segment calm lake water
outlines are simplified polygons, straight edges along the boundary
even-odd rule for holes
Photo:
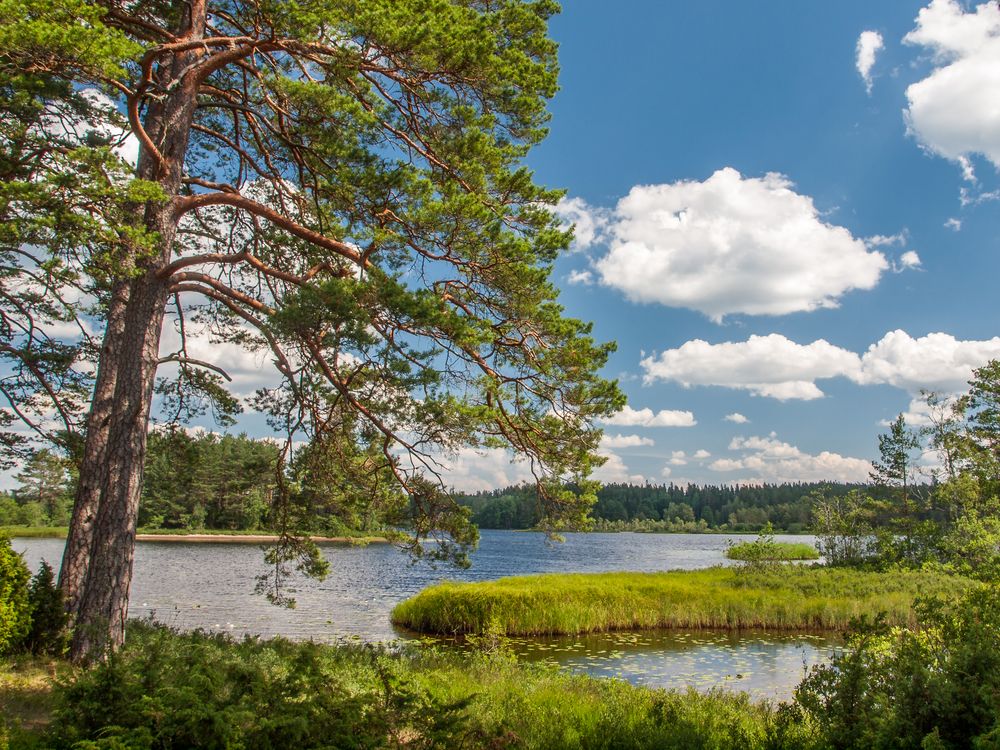
[[[424,562],[412,564],[396,548],[381,543],[362,547],[323,545],[323,553],[332,566],[326,581],[294,580],[296,609],[276,608],[254,593],[254,576],[265,571],[261,550],[253,544],[138,543],[129,615],[139,618],[151,617],[170,626],[331,642],[347,637],[373,641],[411,640],[416,636],[393,628],[388,617],[394,605],[440,579],[479,581],[514,575],[549,572],[650,571],[700,568],[729,563],[722,555],[728,541],[739,537],[713,534],[568,534],[565,543],[550,543],[539,533],[484,530],[471,569],[435,568]],[[520,659],[546,661],[602,677],[618,677],[639,684],[667,687],[727,687],[748,691],[760,697],[787,697],[808,666],[826,660],[839,643],[835,637],[811,634],[778,635],[759,632],[658,631],[582,637],[516,640],[512,646]],[[65,542],[56,539],[14,539],[14,546],[34,570],[43,558],[57,566]],[[811,537],[798,536],[787,541],[812,541]]]

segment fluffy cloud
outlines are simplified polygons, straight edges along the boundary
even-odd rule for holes
[[[692,412],[677,410],[663,410],[656,412],[648,408],[636,410],[627,404],[621,411],[602,420],[606,424],[618,426],[665,427],[691,427],[697,424]]]
[[[703,449],[699,449],[694,453],[689,455],[683,450],[672,451],[669,464],[677,466],[687,465],[690,460],[702,461],[710,457],[711,453]]]
[[[642,360],[646,381],[669,380],[687,386],[719,386],[745,390],[757,395],[783,400],[820,398],[824,394],[815,381],[836,377],[845,377],[861,385],[891,385],[913,393],[926,389],[950,393],[964,390],[974,368],[1000,356],[1000,337],[979,341],[962,341],[949,334],[933,333],[915,339],[903,330],[890,332],[860,355],[821,339],[806,345],[798,344],[781,335],[751,336],[747,341],[710,344],[702,340],[692,340],[679,347]],[[738,414],[725,418],[741,424]]]
[[[687,387],[698,385],[714,385],[748,390],[755,395],[766,396],[781,400],[821,398],[824,394],[813,381],[856,372],[861,365],[857,355],[821,339],[806,345],[800,345],[779,334],[765,336],[751,336],[747,341],[712,344],[699,339],[686,342],[682,346],[642,360],[646,382],[661,380],[676,381]]]
[[[601,437],[600,446],[605,449],[651,446],[656,445],[652,439],[636,435],[625,435],[619,434],[614,436],[605,434]]]
[[[446,468],[443,474],[446,484],[461,492],[475,492],[495,489],[534,480],[529,463],[521,461],[514,462],[510,453],[501,449],[476,450],[469,448],[463,448],[452,454],[442,461]]]
[[[906,92],[908,107],[904,113],[910,133],[928,150],[960,164],[967,179],[974,179],[969,155],[982,154],[1000,169],[1000,110],[994,104],[1000,93],[1000,14],[995,3],[983,3],[969,13],[955,0],[934,0],[918,13],[915,28],[904,37],[903,42],[930,50],[936,66],[927,77],[909,86]]]
[[[878,51],[882,49],[884,45],[880,32],[867,30],[861,33],[856,43],[856,67],[864,82],[869,95],[871,94],[873,83],[871,72],[874,65]]]
[[[553,210],[568,229],[569,225],[574,227],[574,239],[572,247],[577,250],[585,250],[601,239],[608,223],[608,218],[605,211],[591,206],[579,197],[563,197]]]
[[[619,455],[611,451],[602,448],[596,452],[607,459],[604,465],[593,472],[592,478],[604,483],[621,483],[644,484],[646,480],[644,476],[640,474],[631,473]]]
[[[879,342],[872,345],[862,357],[862,370],[855,380],[863,384],[889,384],[913,393],[923,389],[947,392],[965,391],[973,369],[981,366],[992,359],[1000,358],[1000,337],[979,341],[963,341],[944,333],[932,333],[919,338],[913,338],[903,330],[888,332]]]
[[[767,437],[738,437],[733,439],[729,446],[729,450],[743,454],[736,458],[718,459],[710,464],[709,468],[718,472],[744,472],[743,481],[775,482],[818,481],[862,482],[867,480],[871,467],[870,462],[825,451],[815,455],[806,453],[796,447],[778,439],[774,432]]]
[[[233,379],[226,385],[237,397],[248,397],[261,388],[272,388],[281,383],[281,377],[274,365],[269,351],[253,352],[236,343],[215,341],[206,332],[195,327],[188,327],[187,332],[187,351],[190,358],[215,365],[221,368]],[[180,346],[180,337],[174,326],[166,325],[161,336],[160,353],[163,357],[177,352]],[[165,363],[158,370],[159,374],[168,377],[176,372],[177,364]]]
[[[853,289],[872,289],[889,265],[883,253],[873,250],[846,229],[824,222],[810,197],[796,193],[787,177],[772,172],[761,178],[745,178],[733,168],[723,168],[703,182],[691,181],[635,187],[619,203],[610,227],[610,251],[594,265],[603,283],[623,291],[631,300],[699,310],[718,322],[731,313],[782,314],[837,306],[839,297]]]
[[[724,419],[727,421],[732,422],[736,424],[745,424],[749,422],[749,419],[740,413],[735,412],[725,416]]]
[[[108,141],[112,151],[127,164],[134,166],[138,159],[139,144],[137,139],[124,125],[124,117],[117,109],[114,102],[105,94],[97,89],[88,88],[80,90],[79,95],[93,108],[93,119],[81,118],[73,119],[53,114],[46,118],[43,126],[46,131],[60,138],[68,138],[73,141],[81,143],[86,142],[88,134],[93,133]]]

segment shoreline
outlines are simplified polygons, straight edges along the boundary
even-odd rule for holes
[[[209,533],[175,534],[138,533],[135,541],[152,542],[222,543],[245,543],[250,544],[273,543],[278,541],[280,536],[271,534],[215,534]],[[320,544],[355,544],[360,545],[372,543],[389,543],[389,540],[383,537],[327,537],[309,536],[310,541]]]
[[[217,543],[265,544],[277,542],[280,537],[276,534],[260,533],[198,532],[189,533],[161,533],[155,532],[140,532],[136,534],[136,542]],[[6,534],[15,539],[50,538],[66,539],[67,529],[63,527],[0,527],[0,534]],[[310,540],[319,544],[347,544],[362,545],[372,543],[390,543],[389,538],[377,536],[361,536],[357,537],[343,536],[309,536]]]

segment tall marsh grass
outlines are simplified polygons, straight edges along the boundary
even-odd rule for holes
[[[661,628],[795,629],[845,629],[853,618],[884,612],[889,624],[912,625],[915,621],[912,606],[915,597],[937,594],[953,597],[973,584],[967,579],[922,571],[872,572],[811,566],[798,566],[751,572],[721,567],[700,570],[647,573],[554,574],[502,578],[492,582],[436,584],[396,606],[392,614],[393,623],[416,631],[443,634],[549,635]]]
[[[801,561],[818,560],[820,556],[818,551],[814,545],[801,542],[792,543],[771,541],[766,543],[754,542],[742,542],[726,548],[725,555],[728,559],[744,561]]]

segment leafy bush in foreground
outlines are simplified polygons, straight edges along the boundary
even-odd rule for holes
[[[819,726],[826,746],[834,748],[879,748],[938,750],[965,748],[1000,748],[1000,585],[972,589],[958,602],[949,603],[934,599],[919,604],[920,627],[912,630],[889,628],[880,620],[859,623],[848,643],[848,650],[829,665],[815,668],[799,687],[795,698]]]
[[[31,616],[31,624],[24,643],[25,648],[32,653],[59,656],[64,653],[68,645],[68,616],[64,608],[62,593],[56,584],[53,568],[43,560],[37,573],[32,579],[28,591],[28,598]]]
[[[27,586],[30,575],[29,571],[21,556],[12,549],[9,537],[0,534],[0,654],[5,654],[19,646],[27,634],[30,626],[30,609]]]
[[[534,748],[552,750],[575,748],[813,748],[807,722],[742,695],[680,693],[634,687],[622,681],[599,680],[546,668],[525,666],[502,656],[473,655],[463,659],[430,651],[392,653],[368,646],[329,646],[280,640],[236,642],[204,633],[178,634],[163,628],[133,623],[123,650],[57,689],[57,719],[47,740],[51,747],[122,749],[235,747],[258,748]]]

